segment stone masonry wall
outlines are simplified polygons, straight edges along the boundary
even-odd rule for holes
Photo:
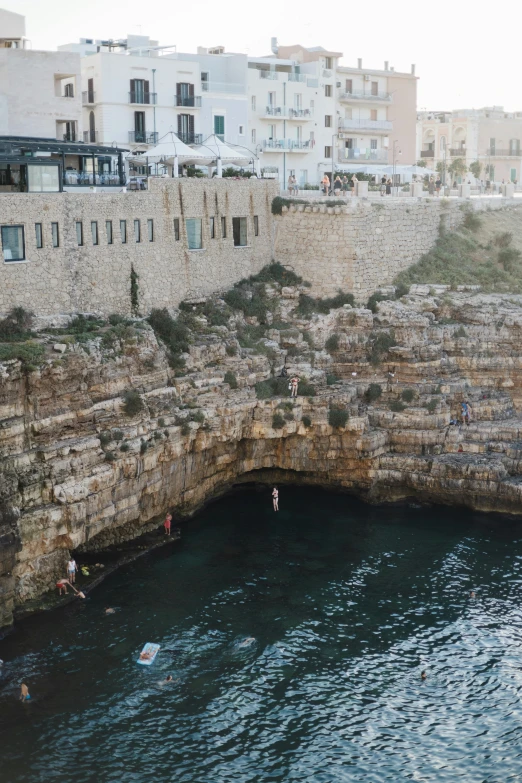
[[[153,307],[173,307],[186,298],[200,297],[231,286],[240,279],[255,273],[272,260],[272,225],[271,202],[277,192],[277,184],[271,181],[250,180],[204,179],[162,180],[150,180],[150,191],[122,193],[98,193],[0,194],[0,225],[24,225],[26,262],[0,262],[0,314],[5,314],[14,306],[22,306],[41,316],[79,312],[130,314],[131,308],[130,287],[131,267],[138,275],[140,312],[146,313]],[[203,250],[187,249],[186,218],[202,218]],[[247,217],[247,247],[234,247],[232,217]],[[36,249],[35,223],[42,223],[44,248]],[[52,247],[51,225],[58,222],[60,247]],[[82,221],[84,244],[78,247],[76,228],[77,221]],[[91,228],[91,221],[97,221],[99,243],[94,246]],[[134,220],[140,220],[141,242],[135,242]],[[112,221],[113,244],[108,244],[106,221]],[[120,229],[121,220],[126,220],[127,242],[123,244]],[[148,219],[153,219],[153,242],[148,239]],[[175,239],[174,219],[179,219],[180,239]],[[215,238],[210,237],[210,217],[214,217]],[[221,217],[226,219],[226,238],[222,238]],[[254,216],[258,217],[259,234],[255,237]]]
[[[276,220],[274,250],[275,260],[287,265],[312,284],[311,292],[316,296],[333,296],[340,290],[354,293],[357,302],[362,303],[377,289],[390,284],[397,273],[414,263],[435,244],[442,224],[447,231],[455,230],[465,217],[465,209],[501,208],[514,203],[512,199],[472,201],[462,199],[408,198],[375,200],[354,198],[346,206],[328,207],[321,205],[292,205]]]

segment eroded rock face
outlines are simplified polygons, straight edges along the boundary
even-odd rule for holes
[[[279,290],[279,311],[267,336],[265,354],[239,347],[233,328],[218,327],[200,334],[187,357],[187,376],[176,378],[150,327],[142,330],[141,338],[104,353],[95,341],[86,347],[68,344],[65,353],[50,358],[40,370],[23,373],[17,360],[0,365],[0,626],[11,622],[13,607],[48,590],[63,573],[71,549],[96,549],[140,535],[169,509],[186,516],[237,481],[256,479],[312,483],[351,490],[375,502],[409,497],[517,514],[521,512],[522,407],[522,302],[521,297],[426,291],[380,304],[377,313],[349,306],[304,320],[293,315],[298,291],[290,287]],[[280,369],[285,359],[289,371],[306,377],[316,386],[316,397],[257,399],[254,385]],[[129,388],[139,389],[145,408],[134,416],[125,415],[121,396]],[[339,406],[349,413],[346,425],[337,429],[328,424],[330,407]],[[465,399],[473,406],[470,425],[453,426]],[[236,374],[237,390],[224,383],[226,371]],[[274,429],[273,416],[282,414],[285,425]],[[337,344],[326,351],[328,338],[336,334]],[[236,345],[236,356],[225,348]]]

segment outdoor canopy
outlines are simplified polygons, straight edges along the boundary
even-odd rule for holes
[[[248,155],[228,145],[214,134],[207,138],[204,142],[196,148],[198,152],[206,156],[211,155],[213,159],[220,160],[224,163],[228,164],[243,165],[250,163],[255,156],[253,154]]]
[[[213,159],[212,154],[197,151],[181,141],[175,133],[171,131],[164,136],[155,146],[138,156],[131,153],[128,157],[134,158],[142,160],[146,158],[159,158],[165,161],[173,161],[176,157],[182,163],[192,162],[199,165],[208,165]]]

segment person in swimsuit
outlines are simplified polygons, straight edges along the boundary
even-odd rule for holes
[[[152,657],[152,653],[148,651],[142,651],[140,654],[139,659],[142,660],[150,660]]]
[[[78,569],[77,565],[75,560],[71,557],[67,564],[67,570],[68,578],[71,584],[74,584],[75,580],[75,575]]]
[[[116,613],[115,612],[115,610],[113,608],[109,607],[108,606],[105,610],[105,614],[107,615]]]
[[[471,407],[468,401],[464,401],[466,402],[461,403],[461,415],[463,423],[465,423],[469,426],[471,419]]]
[[[426,680],[427,677],[426,672],[427,671],[422,671],[421,674],[421,678],[422,680]]]
[[[299,377],[295,376],[291,379],[290,383],[291,391],[291,397],[297,397],[298,393],[298,385],[300,380]]]
[[[167,514],[167,515],[164,522],[165,535],[170,536],[171,534],[171,524],[172,516],[171,514]]]
[[[24,683],[21,684],[21,689],[20,700],[23,701],[30,699],[30,695],[29,693],[28,686]]]
[[[67,585],[71,586],[70,585],[70,583],[67,578],[62,578],[64,579],[61,579],[56,582],[56,586],[59,590],[59,596],[63,595],[62,594],[62,589],[65,595],[66,593],[67,595]]]
[[[278,504],[278,491],[277,487],[274,487],[272,494],[273,500],[273,505],[274,511],[279,511]]]

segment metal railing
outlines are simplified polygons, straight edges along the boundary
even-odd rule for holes
[[[95,174],[70,170],[64,171],[63,184],[66,186],[71,186],[80,185],[84,186],[89,185],[120,186],[124,184],[118,173]]]
[[[129,104],[150,105],[157,103],[157,93],[145,93],[134,91],[129,91]]]
[[[392,130],[393,126],[391,121],[383,120],[359,119],[353,119],[339,118],[339,129],[342,130],[358,129],[379,130]]]
[[[367,161],[388,162],[388,151],[385,149],[357,148],[343,148],[338,151],[338,161],[343,162],[353,160]]]
[[[344,91],[339,96],[341,100],[360,100],[375,101],[377,100],[390,102],[392,99],[392,94],[387,92],[379,92],[375,93],[363,91],[352,91],[350,92]]]
[[[158,139],[158,133],[153,133],[142,131],[138,131],[129,131],[129,143],[144,144],[152,145],[157,143]]]
[[[307,78],[306,74],[294,73],[288,73],[288,81],[291,82],[302,82],[302,83],[306,82]]]
[[[466,148],[450,148],[449,151],[449,155],[452,157],[466,157]]]
[[[492,157],[522,157],[522,153],[520,148],[511,148],[507,149],[499,148],[488,148],[486,151],[486,155]]]
[[[62,137],[64,142],[76,142],[76,133],[75,131],[67,133],[64,133]]]
[[[201,88],[202,92],[232,93],[233,94],[244,94],[246,91],[246,85],[241,83],[227,83],[212,81],[201,81]]]
[[[186,144],[193,144],[197,145],[202,143],[202,134],[191,133],[187,132],[179,132],[176,134],[180,140],[181,141]]]
[[[309,109],[301,109],[291,108],[288,110],[290,119],[313,119],[313,110]]]
[[[302,141],[287,139],[269,139],[263,141],[263,148],[267,150],[282,151],[308,151],[312,148],[311,141]]]
[[[264,70],[259,70],[259,76],[261,79],[276,80],[278,79],[278,73],[274,71]]]
[[[421,150],[420,153],[420,157],[423,158],[434,158],[435,156],[435,150],[433,149],[429,149],[427,150]]]
[[[83,139],[84,143],[98,143],[98,131],[92,131],[88,130],[83,132]]]
[[[313,118],[313,111],[310,109],[299,109],[287,107],[275,106],[267,106],[262,112],[263,116],[270,118],[277,118],[302,119],[304,120]]]
[[[201,96],[188,96],[174,95],[174,105],[178,107],[184,107],[201,108]]]
[[[83,91],[82,94],[82,104],[94,104],[95,102],[95,92],[93,91]]]

